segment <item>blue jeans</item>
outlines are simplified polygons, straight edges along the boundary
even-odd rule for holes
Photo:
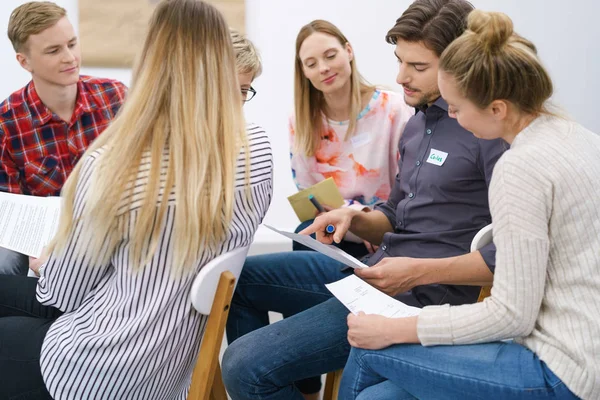
[[[380,350],[368,350],[352,348],[342,379],[339,398],[345,400],[395,400],[434,399],[438,400],[451,399],[553,399],[568,400],[577,398],[533,352],[521,345],[511,342],[494,342],[489,344],[425,347],[418,345],[396,345]]]
[[[348,311],[323,285],[351,275],[352,270],[341,271],[344,265],[314,251],[295,251],[286,253],[270,254],[248,257],[238,283],[232,302],[227,325],[227,337],[230,344],[223,357],[222,368],[224,381],[232,399],[280,399],[285,400],[302,399],[301,393],[314,393],[320,390],[320,375],[343,367],[350,351],[347,335],[346,319]],[[285,319],[269,326],[268,311],[283,313]]]

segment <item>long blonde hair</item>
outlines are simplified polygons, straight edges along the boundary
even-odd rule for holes
[[[294,95],[295,107],[295,132],[294,146],[297,151],[312,157],[318,148],[321,136],[325,133],[322,116],[323,107],[325,106],[323,93],[315,88],[304,74],[299,53],[304,40],[314,33],[319,32],[335,37],[341,45],[345,46],[348,40],[336,26],[326,20],[314,20],[300,29],[296,41]],[[375,89],[359,73],[356,64],[356,56],[350,61],[351,71],[350,83],[351,87],[350,115],[347,138],[355,133],[356,123],[362,107],[362,94]]]
[[[128,237],[132,267],[138,270],[149,261],[156,249],[161,229],[165,221],[167,201],[171,193],[175,193],[176,209],[174,224],[172,271],[192,271],[202,250],[214,246],[225,237],[233,213],[235,168],[241,148],[245,148],[247,169],[248,165],[248,147],[237,79],[234,54],[228,28],[222,15],[212,6],[200,0],[164,0],[155,9],[141,53],[133,73],[132,85],[125,102],[115,120],[87,151],[83,158],[101,147],[106,148],[97,161],[87,196],[86,206],[80,219],[82,231],[74,251],[94,263],[106,264],[122,236],[122,224],[128,224],[129,210],[120,211],[120,203],[132,193],[143,155],[151,156],[147,184],[136,224]],[[73,206],[76,188],[81,172],[82,158],[63,187],[64,206],[59,230],[50,248],[64,251],[75,225]],[[161,169],[167,167],[165,190],[160,187]],[[169,165],[161,165],[164,151],[169,153]]]
[[[439,68],[453,77],[463,95],[480,108],[485,108],[493,101],[499,99],[510,101],[522,112],[534,115],[549,113],[546,103],[553,93],[553,86],[550,76],[538,58],[535,44],[515,33],[511,19],[503,13],[474,10],[468,15],[468,28],[463,34],[448,46],[441,56]]]

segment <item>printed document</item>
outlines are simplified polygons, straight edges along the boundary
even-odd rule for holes
[[[50,242],[57,230],[61,207],[61,197],[41,197],[13,194],[0,192],[0,246],[5,248],[37,258],[41,257],[43,248]]]
[[[289,232],[281,231],[271,226],[265,224],[266,227],[278,233],[302,244],[331,258],[340,262],[347,266],[354,268],[368,268],[368,266],[349,254],[334,246],[325,244],[318,241],[307,235],[302,235]]]
[[[338,281],[325,285],[329,291],[349,309],[353,314],[357,314],[362,311],[366,314],[374,314],[384,316],[390,318],[398,318],[415,316],[419,314],[421,310],[420,308],[409,306],[391,297],[365,282],[355,275],[351,275]]]

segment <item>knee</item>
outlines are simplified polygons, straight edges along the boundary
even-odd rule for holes
[[[242,393],[250,393],[252,388],[258,380],[260,373],[259,369],[262,364],[256,361],[257,355],[260,354],[259,343],[254,343],[251,333],[239,338],[229,345],[224,353],[222,360],[222,375],[224,383],[227,389],[231,394]]]

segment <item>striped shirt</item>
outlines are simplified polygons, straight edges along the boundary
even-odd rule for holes
[[[43,343],[40,360],[42,375],[49,392],[55,400],[72,399],[186,399],[192,372],[207,318],[194,310],[189,299],[194,273],[177,279],[171,276],[173,222],[176,209],[174,193],[169,200],[164,227],[160,235],[157,249],[150,263],[139,273],[135,274],[128,262],[129,247],[127,237],[138,216],[140,201],[146,185],[150,158],[144,158],[135,184],[136,190],[125,201],[128,206],[129,226],[124,228],[123,239],[117,246],[108,265],[87,267],[85,257],[77,260],[68,253],[61,258],[53,254],[41,272],[37,290],[37,299],[43,304],[56,307],[65,312],[50,328]],[[243,155],[238,159],[233,217],[226,239],[219,246],[216,252],[205,251],[197,261],[197,270],[220,254],[251,243],[255,232],[267,210],[272,196],[272,156],[267,134],[258,126],[248,126],[248,135],[250,146],[250,191],[247,190],[245,173],[246,163]],[[74,216],[81,216],[95,163],[101,149],[84,160],[75,199]],[[76,225],[68,249],[76,240],[82,227]],[[163,186],[166,173],[164,168],[161,182]]]
[[[81,76],[78,82],[78,92],[71,120],[67,123],[45,106],[39,97],[32,81],[0,104],[0,191],[37,196],[59,196],[61,188],[78,161],[95,138],[103,132],[115,116],[123,103],[127,89],[123,83],[114,80],[85,76]]]

